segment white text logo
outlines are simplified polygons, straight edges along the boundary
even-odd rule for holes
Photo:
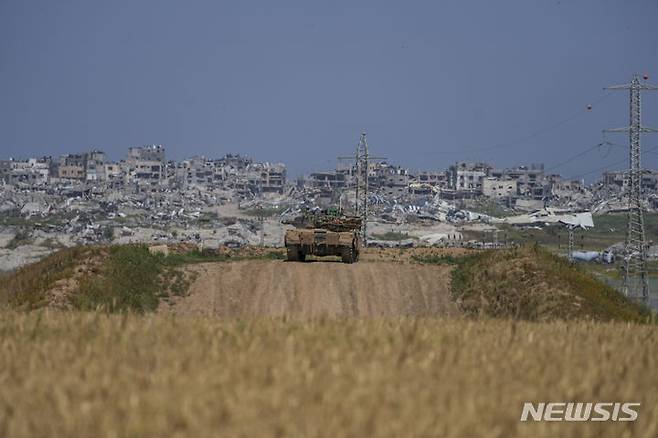
[[[638,409],[641,403],[621,402],[543,402],[537,403],[525,402],[523,408],[520,421],[527,422],[529,418],[533,421],[562,421],[573,422],[596,421],[617,421],[624,422],[635,421],[638,417]]]

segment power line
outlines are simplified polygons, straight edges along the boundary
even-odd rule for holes
[[[502,143],[486,148],[482,149],[482,151],[497,149],[502,148],[507,146],[511,146],[519,144],[536,137],[546,132],[548,132],[561,126],[575,119],[584,113],[588,112],[590,107],[589,106],[585,109],[582,109],[574,113],[568,117],[544,128],[539,129],[532,133],[526,136],[520,138],[512,142],[506,143]],[[611,95],[613,93],[607,93],[602,96],[589,105],[593,105],[599,103]]]
[[[618,165],[624,163],[628,160],[626,158],[612,163],[607,164],[604,166],[585,173],[579,174],[570,178],[575,180],[601,171],[606,170],[612,166]],[[654,151],[658,151],[658,146],[644,151],[642,153],[657,153]]]
[[[447,151],[434,152],[437,154],[459,154],[477,152],[482,152],[514,146],[523,143],[540,135],[553,130],[575,119],[584,113],[589,112],[592,106],[601,102],[611,95],[613,93],[609,92],[596,99],[589,105],[586,108],[578,110],[566,118],[544,127],[524,136],[505,142],[498,143],[493,145],[478,149]]]
[[[616,143],[605,140],[592,146],[557,164],[550,167],[545,170],[547,172],[558,168],[570,163],[596,149],[599,149],[603,146],[622,148],[625,150],[629,147],[626,145]],[[651,151],[644,151],[647,153],[651,153]],[[606,154],[606,157],[609,153],[609,150]]]
[[[571,162],[580,157],[585,155],[591,151],[598,148],[606,143],[600,142],[595,145],[590,147],[579,153],[555,165],[550,167],[545,170],[547,172],[563,166]]]

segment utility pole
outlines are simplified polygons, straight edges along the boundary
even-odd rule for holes
[[[363,132],[357,145],[354,157],[338,157],[339,160],[349,159],[353,159],[355,163],[355,215],[361,217],[362,221],[362,227],[361,232],[364,246],[367,246],[367,230],[368,208],[368,196],[369,188],[368,184],[369,168],[370,159],[385,160],[385,157],[374,157],[369,155],[368,146],[365,132]]]
[[[641,126],[641,90],[658,90],[658,87],[641,82],[639,76],[635,75],[630,83],[606,88],[612,90],[630,90],[630,126],[622,128],[604,130],[604,132],[629,132],[629,169],[626,178],[626,195],[628,202],[627,225],[627,232],[624,253],[624,265],[623,292],[627,297],[647,302],[649,295],[647,256],[648,246],[646,240],[641,200],[641,178],[642,174],[641,161],[641,133],[658,132],[658,130]],[[644,81],[649,78],[645,74]]]
[[[570,263],[574,263],[573,249],[574,247],[574,227],[572,226],[568,226],[568,259]]]
[[[260,235],[260,239],[259,246],[262,247],[264,246],[264,227],[265,219],[262,205],[257,206],[258,212],[258,220],[260,224]]]

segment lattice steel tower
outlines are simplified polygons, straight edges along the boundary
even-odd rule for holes
[[[366,132],[361,134],[360,139],[356,147],[355,157],[356,175],[355,204],[356,214],[362,218],[362,237],[364,245],[367,245],[367,235],[368,203],[368,191],[369,161],[369,155],[368,146],[366,138]]]
[[[658,132],[658,130],[641,126],[641,90],[658,90],[655,86],[640,82],[640,78],[636,74],[630,84],[608,87],[608,89],[615,90],[626,89],[630,90],[630,127],[606,130],[606,132],[629,132],[630,148],[629,155],[630,167],[625,179],[628,206],[627,225],[627,232],[624,253],[624,264],[623,293],[630,298],[638,299],[647,302],[649,294],[647,259],[647,246],[641,200],[641,179],[642,175],[641,160],[641,133]]]
[[[361,230],[363,243],[367,246],[367,221],[369,212],[368,205],[369,184],[368,179],[370,167],[370,160],[374,159],[379,160],[387,159],[383,157],[374,157],[369,155],[368,146],[366,138],[366,132],[361,134],[360,139],[357,145],[354,157],[338,157],[339,160],[354,160],[355,178],[355,215],[360,216],[362,220],[362,226]]]

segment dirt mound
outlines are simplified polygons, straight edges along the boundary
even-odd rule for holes
[[[77,289],[82,279],[89,275],[97,273],[104,263],[108,253],[107,248],[102,246],[86,247],[81,247],[68,248],[58,251],[33,264],[27,265],[5,275],[0,285],[0,304],[8,304],[25,310],[46,307],[61,309],[70,309],[70,297]]]
[[[101,270],[104,263],[108,256],[108,251],[105,249],[100,249],[88,255],[88,256],[79,260],[76,264],[72,266],[70,275],[55,281],[53,285],[45,291],[45,296],[48,303],[48,307],[59,309],[72,309],[70,301],[72,295],[78,291],[81,281],[91,275],[97,275]]]
[[[196,275],[196,280],[191,286],[188,295],[177,299],[169,304],[161,304],[160,311],[180,314],[231,317],[266,316],[288,316],[306,318],[326,316],[332,317],[371,316],[430,316],[456,314],[457,310],[450,298],[450,267],[388,262],[362,262],[350,265],[337,262],[323,261],[300,263],[277,261],[240,261],[228,263],[207,263],[189,267]]]
[[[527,246],[505,250],[481,252],[470,257],[462,258],[452,276],[456,302],[463,313],[500,318],[510,318],[537,321],[579,319],[636,321],[645,321],[651,317],[650,309],[631,301],[606,284],[598,280],[580,267],[537,246]]]

